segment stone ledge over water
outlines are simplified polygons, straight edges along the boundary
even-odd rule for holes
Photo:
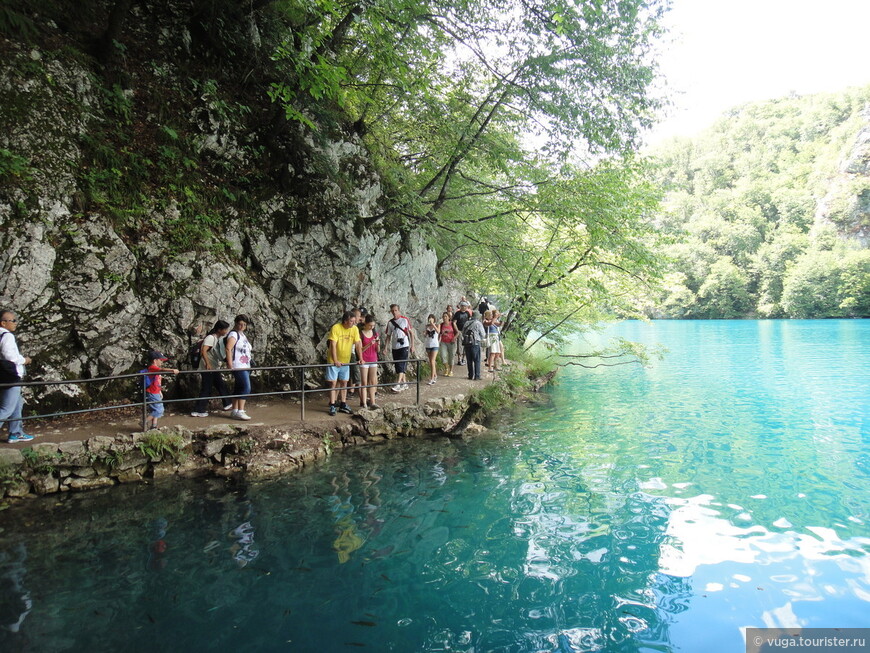
[[[416,437],[433,434],[447,434],[469,408],[472,399],[460,394],[431,400],[418,406],[387,403],[378,410],[361,409],[351,421],[332,426],[307,426],[301,423],[268,426],[254,423],[220,424],[197,430],[176,426],[129,435],[97,436],[81,441],[54,443],[37,443],[27,449],[0,449],[0,498],[19,498],[105,487],[124,483],[145,482],[175,476],[189,477],[211,476],[259,479],[299,470],[337,449],[400,437]]]

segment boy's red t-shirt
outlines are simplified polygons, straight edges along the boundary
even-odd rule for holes
[[[146,392],[152,394],[160,394],[162,391],[162,380],[160,374],[155,374],[148,377],[152,382],[146,387]],[[152,364],[147,367],[148,372],[159,372],[162,367]]]

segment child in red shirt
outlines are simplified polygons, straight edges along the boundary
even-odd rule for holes
[[[160,363],[169,359],[161,353],[152,349],[147,356],[150,363],[147,369],[150,374],[145,377],[144,383],[146,383],[146,400],[148,407],[148,420],[145,426],[146,430],[157,429],[158,419],[164,415],[164,411],[162,387],[162,379],[159,372],[178,374],[180,370],[173,368],[163,368]]]

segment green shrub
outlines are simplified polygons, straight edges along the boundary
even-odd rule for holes
[[[20,469],[13,465],[4,462],[0,462],[0,497],[2,497],[7,489],[17,484],[21,481],[21,474]]]
[[[521,365],[525,370],[525,378],[539,378],[553,371],[557,368],[557,361],[553,356],[539,353],[538,351],[528,351],[509,334],[504,339],[505,358]]]
[[[155,430],[147,433],[136,445],[143,454],[152,459],[163,459],[168,454],[173,460],[180,460],[182,456],[182,450],[184,446],[184,441],[181,435],[177,433],[167,433]]]
[[[22,180],[28,180],[32,178],[33,169],[31,167],[27,158],[16,154],[4,148],[0,148],[0,180],[11,180],[14,178]]]
[[[26,466],[30,468],[34,473],[43,475],[52,474],[56,471],[56,464],[62,459],[63,455],[57,452],[41,454],[31,448],[26,448],[21,451]]]

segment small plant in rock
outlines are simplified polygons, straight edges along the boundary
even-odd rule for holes
[[[504,405],[508,398],[508,393],[506,387],[499,383],[493,383],[478,392],[474,394],[474,398],[483,408],[488,413]]]
[[[111,471],[119,467],[124,462],[124,454],[119,451],[108,451],[107,453],[98,459],[99,463],[100,463]]]
[[[62,460],[63,456],[59,452],[48,453],[40,453],[31,448],[24,448],[21,453],[25,463],[30,469],[34,473],[42,475],[54,474],[56,470],[56,464]]]
[[[19,179],[28,180],[32,178],[33,169],[30,167],[29,162],[25,157],[20,156],[9,150],[0,147],[0,179],[7,180]]]
[[[166,433],[158,431],[149,431],[136,445],[142,454],[152,459],[163,459],[167,455],[176,460],[180,460],[182,456],[182,450],[184,443],[182,436],[176,433]]]
[[[327,433],[323,435],[322,443],[323,441],[324,450],[327,457],[330,457],[333,450],[335,446],[335,442],[334,437],[332,433]]]
[[[0,497],[4,496],[7,489],[21,482],[21,475],[19,470],[15,467],[7,463],[0,463]]]
[[[250,454],[254,450],[256,443],[252,438],[246,438],[236,442],[236,447],[239,454],[246,456]]]

